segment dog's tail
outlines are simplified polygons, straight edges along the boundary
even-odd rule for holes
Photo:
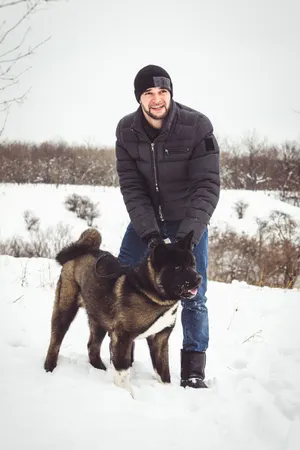
[[[63,265],[67,262],[81,256],[91,253],[95,253],[98,251],[102,241],[101,235],[97,229],[93,228],[89,228],[82,233],[77,241],[65,247],[57,254],[55,259],[59,264]]]

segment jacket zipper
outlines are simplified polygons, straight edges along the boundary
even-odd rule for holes
[[[151,149],[153,157],[154,174],[155,188],[157,194],[159,199],[159,190],[157,173],[156,160],[155,153],[154,142],[152,142],[151,145]],[[164,217],[163,217],[161,204],[159,202],[158,207],[159,216],[161,221],[164,221]]]
[[[159,198],[159,189],[157,173],[156,161],[155,154],[154,142],[152,142],[151,143],[149,139],[148,142],[150,142],[151,147],[151,151],[153,156],[153,158],[154,176],[155,190],[158,196],[158,200]],[[164,221],[164,219],[162,211],[162,207],[160,203],[158,203],[158,209],[159,217],[162,222]],[[145,139],[145,135],[139,131],[132,128],[131,129],[132,131],[137,133],[144,137]],[[166,132],[163,133],[163,134],[158,137],[160,137],[168,133]]]
[[[158,182],[157,175],[156,161],[155,154],[154,143],[151,143],[151,148],[153,157],[154,169],[154,176],[155,186],[156,192],[159,192]]]

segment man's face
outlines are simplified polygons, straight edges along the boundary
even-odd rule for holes
[[[165,118],[168,114],[170,108],[171,98],[171,94],[167,89],[154,87],[148,89],[141,95],[140,99],[140,103],[144,113],[150,117],[155,120],[161,120]]]

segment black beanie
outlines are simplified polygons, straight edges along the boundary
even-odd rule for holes
[[[161,67],[154,65],[148,65],[141,69],[137,74],[134,80],[134,88],[135,96],[138,102],[140,101],[140,95],[144,92],[149,88],[158,87],[167,89],[170,93],[172,98],[173,94],[173,87],[172,83],[171,78],[167,72]]]

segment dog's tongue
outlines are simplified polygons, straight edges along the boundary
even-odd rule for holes
[[[198,290],[199,289],[195,288],[188,291],[188,292],[193,295],[193,296],[197,294]]]

